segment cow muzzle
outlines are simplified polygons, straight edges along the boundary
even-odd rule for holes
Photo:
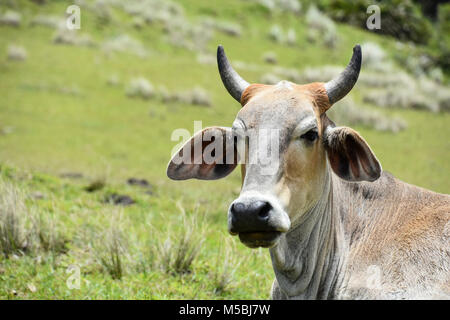
[[[288,215],[273,201],[264,197],[241,197],[231,203],[228,213],[228,229],[231,235],[238,235],[242,243],[251,248],[264,247],[271,247],[275,245],[281,234],[287,232],[290,226],[290,221]]]

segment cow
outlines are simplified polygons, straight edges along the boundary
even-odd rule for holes
[[[272,299],[450,299],[450,196],[433,192],[401,181],[383,170],[373,151],[360,134],[349,127],[337,126],[327,116],[326,111],[350,91],[358,79],[362,58],[360,45],[355,45],[349,64],[337,77],[325,83],[312,83],[299,85],[285,80],[274,85],[250,84],[237,74],[229,62],[222,46],[218,47],[217,55],[219,72],[225,88],[242,106],[231,128],[225,127],[210,127],[198,132],[177,151],[167,166],[167,176],[174,180],[194,179],[211,180],[226,177],[241,163],[242,185],[239,197],[232,202],[228,210],[228,230],[231,235],[238,235],[241,242],[251,248],[264,247],[269,249],[275,276],[271,291]],[[277,157],[264,166],[252,158],[265,148],[272,150]],[[255,147],[256,135],[264,129],[276,130],[278,134]],[[222,148],[208,154],[214,157],[213,161],[205,161],[208,150],[218,137],[225,141]],[[275,139],[275,147],[268,143]]]

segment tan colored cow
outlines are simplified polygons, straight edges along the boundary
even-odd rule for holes
[[[347,127],[336,127],[326,114],[331,105],[345,96],[357,81],[361,64],[361,48],[356,45],[349,65],[339,76],[329,82],[299,85],[286,81],[273,85],[249,84],[232,69],[220,45],[218,49],[218,60],[220,75],[228,92],[243,105],[231,128],[217,127],[207,128],[194,136],[172,159],[166,172],[171,179],[217,179],[228,175],[241,160],[243,181],[241,194],[231,205],[228,212],[228,230],[249,247],[269,247],[276,278],[272,288],[272,298],[277,299],[391,299],[450,298],[450,196],[436,193],[405,183],[382,171],[381,166],[367,143],[356,131]],[[271,149],[278,158],[263,165],[252,158],[265,148]],[[255,147],[256,136],[264,129],[277,131],[276,139],[267,138]],[[211,153],[211,144],[220,140],[226,143]],[[213,161],[205,161],[208,149]],[[180,162],[174,158],[189,155]]]

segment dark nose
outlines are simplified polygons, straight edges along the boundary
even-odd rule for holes
[[[247,204],[242,202],[237,202],[233,203],[230,209],[230,216],[231,220],[230,227],[230,232],[234,233],[245,232],[256,232],[273,231],[273,228],[270,227],[268,223],[270,212],[272,210],[272,206],[269,202],[265,201],[253,201]]]

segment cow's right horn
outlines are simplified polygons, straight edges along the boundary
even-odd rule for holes
[[[243,92],[250,84],[242,78],[239,75],[232,67],[229,62],[225,54],[223,47],[219,44],[217,51],[217,59],[219,72],[223,83],[225,87],[232,97],[239,102],[241,102],[241,97]]]

